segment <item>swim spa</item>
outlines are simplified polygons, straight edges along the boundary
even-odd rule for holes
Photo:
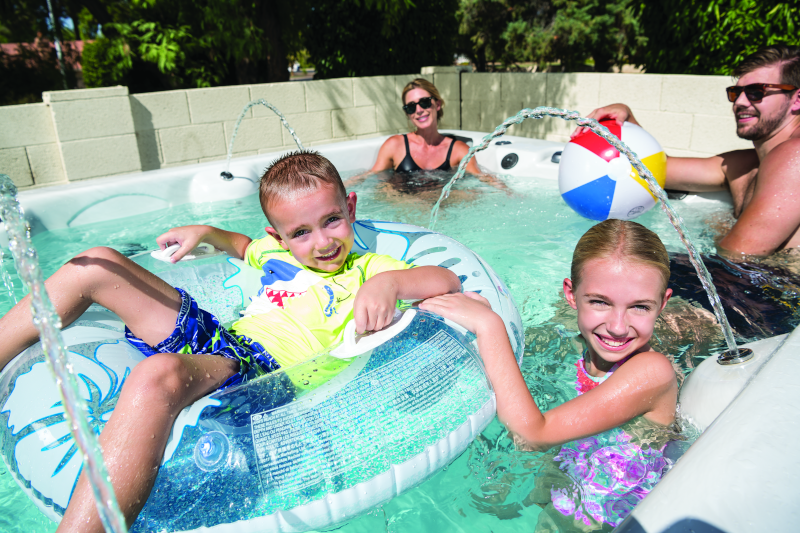
[[[576,216],[561,200],[556,182],[557,164],[552,160],[563,145],[507,136],[476,156],[483,167],[503,175],[510,190],[501,190],[470,177],[458,183],[440,215],[437,230],[455,238],[480,254],[503,278],[519,305],[525,326],[526,348],[523,373],[543,410],[569,399],[567,388],[558,382],[565,362],[574,362],[578,355],[572,341],[578,330],[559,295],[560,280],[567,275],[574,242],[594,223]],[[791,371],[794,336],[767,341],[764,351],[776,354],[722,417],[697,442],[620,529],[632,531],[663,531],[682,520],[701,520],[725,531],[786,528],[798,492],[788,482],[799,469],[789,448],[791,424],[783,423],[797,407],[790,382],[784,387],[767,386],[769,394],[787,396],[783,399],[764,399],[763,383],[784,383],[785,379],[770,378],[770,372],[784,375]],[[255,237],[266,222],[253,194],[260,171],[277,153],[234,160],[231,171],[236,178],[228,183],[218,178],[224,164],[216,163],[143,173],[20,193],[47,276],[74,254],[94,245],[109,245],[129,254],[155,247],[154,238],[170,227],[203,221]],[[514,531],[535,526],[539,507],[525,504],[539,455],[517,452],[496,420],[470,448],[445,470],[426,483],[343,527],[343,531]],[[389,174],[370,177],[353,188],[359,195],[359,219],[396,220],[425,226],[444,176],[431,174],[416,192],[398,191]],[[657,332],[658,349],[674,355],[685,376],[710,353],[724,350],[724,341],[708,317],[700,316],[692,332],[677,331],[664,324]],[[675,204],[704,252],[713,252],[713,233],[707,229],[710,222],[729,223],[724,197],[691,196]],[[9,523],[2,526],[13,531],[49,531],[55,527],[35,510],[5,472],[0,477],[0,516],[9,516]],[[384,138],[318,147],[340,170],[346,179],[371,165]],[[656,209],[637,219],[661,235],[671,252],[681,252],[681,245],[663,213]],[[739,447],[747,449],[747,468],[725,468],[740,463]],[[768,504],[782,508],[771,517],[757,511]],[[484,134],[462,131],[453,133],[477,141]],[[692,475],[689,482],[679,480],[693,461]],[[701,515],[696,507],[711,508],[717,514]],[[757,490],[763,479],[772,480],[768,489]],[[12,305],[8,296],[2,302],[3,313]],[[783,409],[764,409],[768,405],[783,405]],[[775,450],[780,445],[788,446],[784,453]],[[744,403],[754,411],[736,408]],[[14,279],[19,298],[19,280]]]

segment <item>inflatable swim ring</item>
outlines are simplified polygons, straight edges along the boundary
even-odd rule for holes
[[[456,458],[495,416],[495,398],[471,338],[463,328],[432,314],[410,308],[384,331],[356,340],[350,325],[342,344],[302,364],[206,396],[183,410],[174,424],[153,490],[131,531],[296,532],[334,526],[383,503],[428,478]],[[0,434],[3,460],[16,481],[44,513],[57,522],[63,514],[81,469],[81,460],[67,426],[56,388],[38,343],[15,358],[0,374]],[[480,292],[503,318],[518,361],[522,359],[523,331],[519,313],[505,285],[479,256],[448,237],[414,226],[388,222],[356,221],[354,251],[386,254],[420,265],[441,265],[460,276],[464,289]],[[112,411],[127,376],[143,356],[125,341],[120,318],[102,307],[94,306],[62,333],[88,405],[91,424],[99,434]],[[233,321],[260,288],[262,272],[222,253],[210,253],[173,265],[142,255],[133,259],[169,282],[189,290],[201,306],[215,313],[224,324]],[[287,289],[278,279],[275,295]]]

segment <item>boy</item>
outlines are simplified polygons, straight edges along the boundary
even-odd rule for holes
[[[115,410],[99,439],[121,509],[131,524],[149,496],[174,418],[183,408],[213,390],[302,361],[337,339],[339,331],[352,315],[360,332],[380,329],[391,322],[398,299],[419,299],[460,290],[460,282],[452,272],[438,267],[409,268],[406,264],[377,254],[349,255],[354,241],[356,194],[346,194],[337,171],[328,160],[313,152],[296,152],[279,159],[263,174],[260,190],[261,205],[271,224],[266,238],[254,241],[243,235],[207,226],[177,227],[156,239],[162,248],[175,243],[182,245],[172,258],[175,262],[202,241],[258,267],[275,260],[297,266],[322,279],[303,294],[266,313],[250,314],[233,325],[231,333],[220,327],[215,318],[201,309],[187,293],[171,286],[113,250],[100,247],[81,253],[45,282],[51,299],[65,326],[80,316],[94,302],[116,312],[128,326],[127,338],[149,357],[133,369],[121,392]],[[11,340],[0,348],[0,368],[37,339],[26,297],[0,320],[0,334]],[[58,531],[103,531],[85,475],[80,477]],[[265,304],[257,298],[252,308]]]

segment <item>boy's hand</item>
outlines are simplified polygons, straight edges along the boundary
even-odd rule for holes
[[[219,250],[223,251],[236,258],[243,259],[251,239],[245,235],[220,229],[206,225],[191,225],[174,228],[163,234],[156,239],[160,249],[164,250],[171,245],[180,244],[180,248],[171,256],[171,262],[177,262],[202,242],[210,244]]]
[[[500,318],[491,308],[487,299],[474,292],[447,294],[428,299],[419,304],[419,308],[424,310],[433,312],[458,324],[479,336],[481,328],[490,327]]]
[[[196,247],[202,242],[204,242],[204,238],[212,232],[214,228],[202,225],[193,225],[181,227],[173,228],[156,239],[161,251],[174,244],[180,244],[180,248],[171,256],[170,261],[174,264]]]
[[[394,316],[398,296],[398,292],[396,284],[391,276],[375,276],[365,282],[358,291],[354,304],[354,318],[356,322],[356,332],[362,334],[368,331],[378,331],[390,324]]]
[[[358,291],[354,305],[354,316],[358,333],[379,330],[391,323],[398,299],[409,300],[419,300],[439,294],[454,293],[461,290],[461,282],[453,272],[439,266],[420,266],[412,269],[384,271],[367,280]]]

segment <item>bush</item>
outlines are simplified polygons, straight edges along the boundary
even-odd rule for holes
[[[126,76],[130,68],[120,64],[120,58],[116,57],[116,48],[110,40],[105,38],[99,38],[93,42],[85,44],[81,62],[83,70],[83,76],[86,87],[92,88],[127,84]]]

